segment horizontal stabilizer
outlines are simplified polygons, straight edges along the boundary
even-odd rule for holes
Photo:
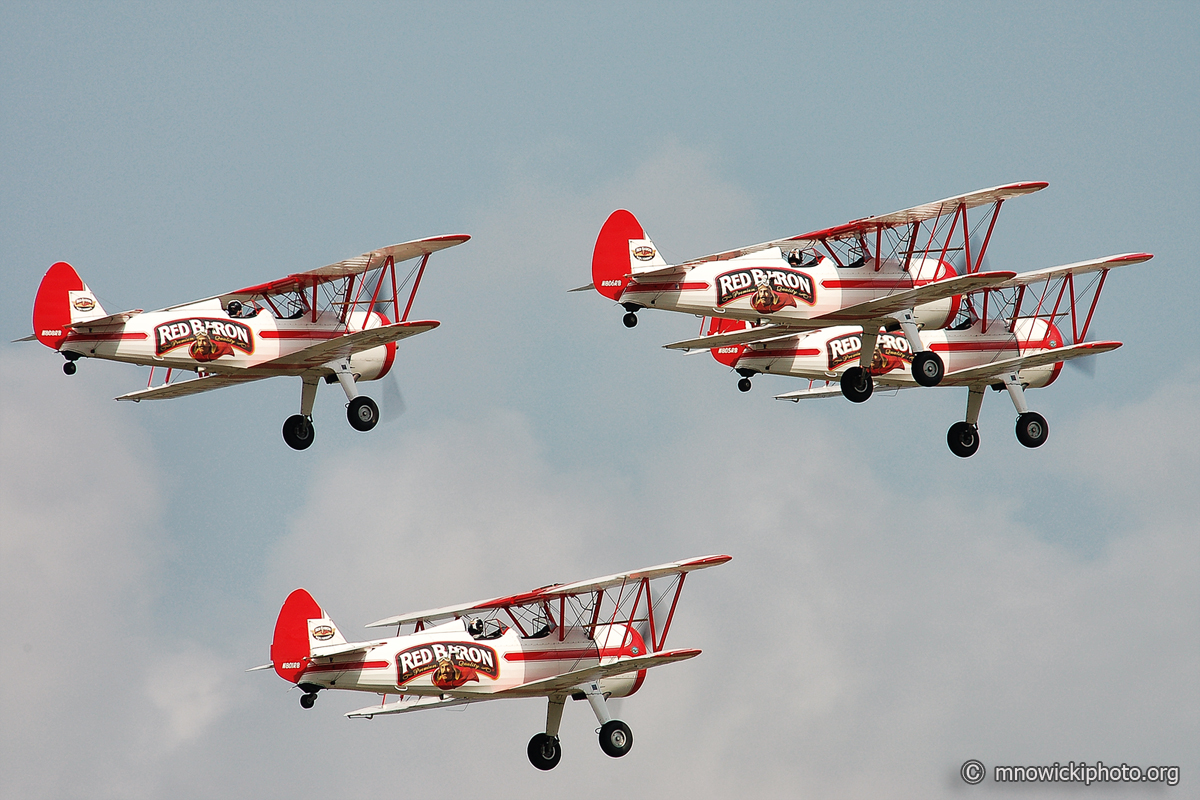
[[[73,330],[80,331],[95,328],[111,327],[125,324],[128,320],[137,315],[143,313],[143,309],[135,309],[92,319],[85,320],[64,326]]]
[[[1010,358],[987,364],[947,373],[939,385],[965,385],[997,381],[1013,371],[1058,363],[1076,358],[1094,355],[1114,350],[1122,346],[1122,342],[1112,341],[1086,342],[1054,349],[1039,351],[1026,356]]]
[[[246,672],[266,670],[273,668],[273,663],[266,663],[268,664],[259,665],[245,670]]]
[[[37,337],[34,333],[29,335],[18,339],[11,340],[11,343],[14,343],[30,341],[36,341]]]
[[[664,349],[688,350],[705,349],[758,342],[795,335],[803,331],[776,324],[767,324],[729,332],[704,336],[663,345]]]
[[[595,288],[593,283],[586,284],[588,285],[578,287],[568,290],[568,293],[576,292],[591,291]]]
[[[607,677],[615,676],[689,659],[699,655],[701,651],[697,649],[676,649],[624,659],[581,669],[524,684],[502,692],[497,693],[496,697],[533,696],[542,696],[568,691],[581,684]]]
[[[315,646],[311,647],[311,656],[315,658],[328,657],[358,652],[365,652],[387,643],[386,641],[380,641],[353,643],[342,643],[324,646]]]
[[[474,702],[478,702],[492,698],[485,696],[467,698],[461,697],[455,697],[443,699],[439,696],[423,696],[410,699],[403,699],[395,702],[361,708],[344,714],[349,718],[365,718],[369,719],[377,715],[390,715],[434,708],[441,708],[468,704]]]

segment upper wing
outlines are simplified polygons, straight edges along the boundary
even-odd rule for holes
[[[192,395],[229,386],[259,380],[270,376],[268,375],[251,374],[244,372],[239,372],[234,374],[210,374],[202,377],[135,391],[116,397],[115,400],[129,400],[136,401],[158,399],[170,399]]]
[[[994,380],[1010,372],[1070,360],[1075,358],[1108,352],[1122,346],[1122,342],[1112,341],[1087,342],[1039,352],[1026,356],[1021,356],[1005,359],[991,363],[947,373],[939,385],[965,385]]]
[[[235,299],[245,302],[258,297],[302,290],[323,283],[344,278],[382,267],[390,256],[397,263],[461,244],[469,240],[471,236],[463,234],[451,234],[415,240],[382,248],[320,268],[290,275],[273,281],[240,289],[204,300],[220,299],[222,306]],[[193,301],[160,310],[165,311],[205,301]]]
[[[837,310],[813,319],[822,328],[830,323],[855,322],[860,320],[881,318],[917,305],[956,295],[965,294],[987,288],[993,288],[1016,276],[1015,272],[993,271],[962,275],[930,283],[926,285]]]
[[[1048,182],[1019,182],[975,191],[879,216],[866,217],[837,226],[804,234],[794,238],[819,241],[853,237],[881,227],[886,228],[896,227],[939,217],[963,206],[968,209],[1039,191],[1047,186]]]
[[[1128,253],[1083,261],[1070,264],[1021,273],[999,285],[991,288],[1003,289],[1047,281],[1068,275],[1078,275],[1145,262],[1154,257],[1150,253]]]
[[[570,584],[550,585],[521,594],[478,601],[394,616],[371,623],[365,627],[381,627],[453,616],[475,610],[487,610],[531,603],[567,595],[580,594],[619,585],[629,580],[653,579],[671,574],[687,572],[727,563],[732,557],[727,555],[712,555],[689,559]]]
[[[604,664],[584,668],[528,683],[497,693],[497,697],[541,696],[567,691],[580,684],[607,677],[634,672],[665,664],[672,663],[692,658],[702,653],[697,649],[675,649],[629,658],[625,658]]]

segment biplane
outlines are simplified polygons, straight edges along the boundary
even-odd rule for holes
[[[1002,283],[965,297],[957,321],[948,328],[920,331],[922,347],[943,356],[947,371],[939,385],[967,388],[966,418],[951,425],[946,437],[951,452],[963,458],[973,455],[979,447],[978,418],[986,389],[1006,390],[1017,412],[1016,437],[1024,447],[1041,447],[1049,434],[1045,417],[1029,409],[1024,390],[1048,386],[1057,379],[1064,362],[1111,351],[1123,345],[1118,341],[1088,341],[1087,335],[1106,276],[1111,269],[1148,261],[1151,253],[1129,253],[1022,273]],[[903,335],[880,328],[873,337],[865,337],[860,326],[838,326],[797,334],[780,334],[776,328],[713,317],[703,338],[666,346],[687,351],[703,340],[716,360],[739,373],[738,389],[749,392],[754,374],[779,374],[808,378],[810,387],[778,395],[776,399],[793,401],[841,395],[858,404],[869,399],[876,383],[887,390],[916,386],[909,372],[914,352]],[[844,375],[864,362],[868,362],[863,380],[846,381]],[[1070,338],[1058,327],[1069,319]]]
[[[592,284],[571,291],[595,290],[625,307],[624,325],[635,327],[639,309],[654,308],[740,320],[792,334],[833,326],[856,325],[869,332],[884,328],[901,332],[912,350],[911,371],[914,382],[925,387],[937,385],[945,372],[941,355],[924,347],[918,331],[946,328],[955,321],[963,295],[1012,280],[1014,272],[981,270],[1000,207],[1007,200],[1041,190],[1046,182],[1021,182],[980,190],[888,214],[855,220],[842,225],[688,260],[674,265],[667,263],[631,212],[619,209],[611,214],[598,235],[592,258]],[[862,381],[868,363],[845,371],[846,379]],[[986,209],[973,225],[968,220],[968,210]],[[987,229],[980,246],[973,245],[985,225]]]
[[[300,706],[312,709],[319,691],[334,688],[379,694],[381,702],[346,713],[349,718],[366,718],[508,698],[548,698],[545,730],[528,741],[527,754],[535,768],[552,770],[561,759],[560,724],[567,699],[586,700],[599,723],[599,745],[608,756],[622,757],[632,748],[633,738],[628,724],[612,717],[605,699],[630,696],[639,690],[650,668],[699,656],[698,650],[664,648],[687,574],[729,562],[731,556],[714,554],[569,584],[556,584],[513,595],[389,617],[369,624],[367,628],[396,628],[396,636],[350,643],[307,591],[298,588],[287,597],[276,622],[269,663],[251,670],[274,669],[278,675],[301,689]]]
[[[311,415],[320,381],[339,384],[346,394],[348,421],[357,431],[370,431],[379,420],[379,406],[369,397],[359,394],[356,383],[383,378],[392,369],[398,341],[437,328],[436,320],[409,320],[409,314],[430,254],[468,241],[468,235],[443,235],[385,247],[334,264],[208,298],[149,312],[138,309],[109,315],[69,263],[56,262],[44,276],[35,298],[32,337],[65,356],[64,373],[74,375],[78,359],[87,357],[126,362],[151,367],[147,387],[115,398],[132,401],[177,398],[276,376],[299,376],[302,382],[300,412],[286,419],[283,428],[284,441],[295,450],[309,448],[316,436]],[[398,283],[396,264],[420,258]],[[400,290],[413,280],[406,304],[401,309]],[[165,377],[155,386],[155,370],[165,368]],[[171,380],[187,373],[197,373],[192,380]]]

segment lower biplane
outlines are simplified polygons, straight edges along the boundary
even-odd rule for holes
[[[515,595],[389,617],[367,625],[369,629],[396,626],[396,637],[350,643],[306,590],[297,588],[287,598],[279,614],[270,651],[271,662],[253,669],[270,669],[302,690],[300,705],[312,709],[319,691],[333,688],[381,694],[381,703],[346,713],[347,718],[365,718],[507,698],[548,698],[546,728],[531,739],[526,752],[533,765],[542,770],[554,769],[561,757],[559,730],[566,699],[587,700],[598,721],[600,748],[612,758],[628,754],[634,740],[628,724],[612,717],[605,699],[633,695],[642,685],[648,668],[694,658],[700,649],[664,649],[686,574],[728,562],[731,556],[715,554],[570,584],[557,584]],[[653,582],[664,581],[667,585],[652,593]]]
[[[1042,445],[1049,434],[1046,418],[1028,408],[1024,390],[1051,385],[1058,376],[1064,362],[1115,350],[1121,341],[1087,341],[1087,334],[1106,275],[1113,268],[1148,261],[1152,255],[1136,252],[1024,273],[986,291],[965,297],[958,322],[950,328],[920,331],[921,346],[942,356],[947,370],[939,385],[968,388],[965,420],[954,423],[946,434],[950,450],[961,458],[973,455],[979,447],[978,420],[985,389],[1007,390],[1017,412],[1016,437],[1022,445],[1032,448]],[[876,385],[886,389],[908,388],[917,385],[909,373],[914,354],[904,335],[881,327],[868,336],[860,326],[837,326],[799,334],[781,335],[776,328],[714,317],[709,324],[707,336],[667,345],[670,349],[709,349],[716,360],[739,373],[738,389],[750,391],[752,375],[777,374],[808,378],[810,387],[778,395],[776,399],[793,401],[841,395],[856,403],[866,402]],[[1070,340],[1058,327],[1070,319]]]
[[[348,423],[358,431],[372,430],[379,418],[379,408],[371,398],[359,394],[356,383],[383,378],[393,367],[397,341],[437,328],[436,320],[409,320],[409,313],[430,254],[468,241],[468,235],[443,235],[385,247],[331,265],[205,299],[150,312],[139,309],[109,315],[69,263],[58,262],[45,274],[35,298],[32,337],[65,356],[64,373],[75,374],[77,359],[91,357],[152,367],[147,387],[115,398],[134,401],[177,398],[270,377],[297,376],[302,380],[300,413],[287,418],[282,434],[288,446],[301,451],[312,444],[315,433],[311,415],[319,382],[338,383],[346,394]],[[396,264],[420,258],[410,272],[398,284]],[[398,291],[414,280],[402,311]],[[165,368],[164,381],[154,386],[155,369]],[[196,373],[194,380],[171,380],[184,373]]]

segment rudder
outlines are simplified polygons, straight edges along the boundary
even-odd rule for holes
[[[69,324],[105,317],[106,313],[91,291],[71,265],[65,262],[57,262],[50,268],[41,281],[35,300],[33,312],[33,327],[36,338],[43,344],[58,351],[67,337]]]
[[[711,348],[710,351],[715,360],[724,365],[733,368],[747,348],[745,344],[738,344]],[[747,321],[719,317],[711,317],[706,335],[713,335],[744,330],[751,326]]]
[[[653,244],[646,236],[643,228],[631,212],[619,208],[609,216],[598,235],[593,254],[592,267],[593,286],[599,293],[613,300],[619,300],[629,282],[629,276],[636,266],[656,266],[665,265]]]
[[[304,588],[298,588],[287,597],[278,616],[270,651],[271,663],[278,675],[294,684],[307,667],[314,645],[344,643],[345,639],[309,593]]]

